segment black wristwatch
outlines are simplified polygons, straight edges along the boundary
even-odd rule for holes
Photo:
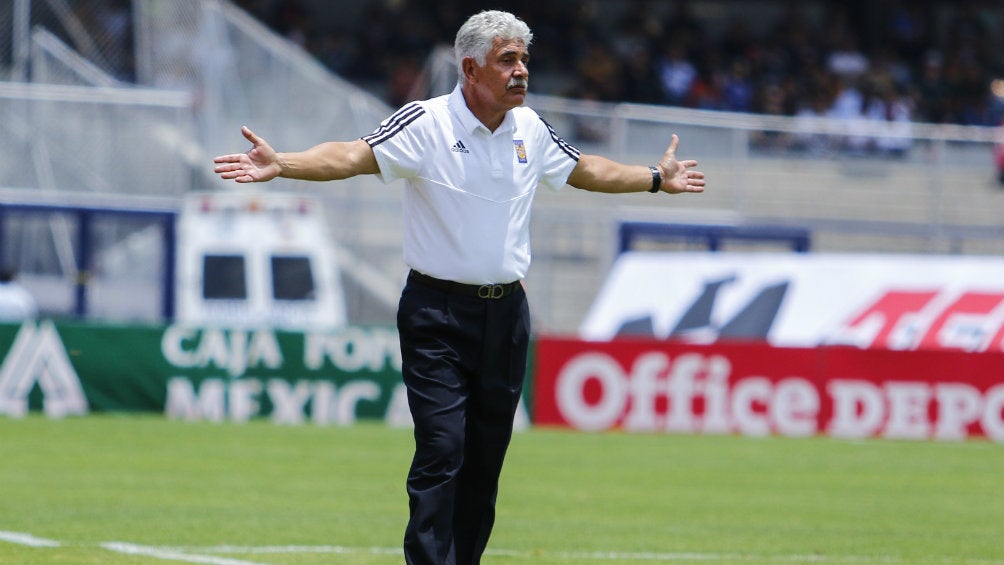
[[[649,166],[652,176],[652,185],[648,192],[652,193],[656,193],[660,191],[661,183],[661,174],[658,168],[654,166]]]

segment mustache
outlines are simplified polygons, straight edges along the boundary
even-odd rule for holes
[[[527,79],[523,78],[511,78],[506,85],[506,90],[517,87],[526,89],[528,87],[528,83]]]

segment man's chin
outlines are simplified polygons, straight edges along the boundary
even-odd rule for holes
[[[512,88],[507,91],[507,97],[510,101],[514,101],[518,105],[522,105],[525,100],[527,92],[525,88]]]

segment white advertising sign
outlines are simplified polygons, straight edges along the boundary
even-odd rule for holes
[[[630,252],[619,257],[581,327],[580,337],[590,340],[604,340],[627,335],[710,343],[720,340],[754,340],[784,347],[810,347],[823,344],[847,344],[865,348],[912,349],[951,349],[969,351],[1004,351],[1004,258],[973,256],[765,253]]]

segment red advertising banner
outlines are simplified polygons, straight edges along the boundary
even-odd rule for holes
[[[699,345],[668,341],[623,339],[601,342],[542,337],[537,340],[533,418],[535,425],[565,426],[588,431],[615,429],[644,432],[803,436],[823,434],[843,438],[869,438],[959,440],[981,436],[1004,444],[1004,352],[970,353],[940,350],[901,351],[837,346],[810,348],[780,348],[761,343],[721,343]]]

